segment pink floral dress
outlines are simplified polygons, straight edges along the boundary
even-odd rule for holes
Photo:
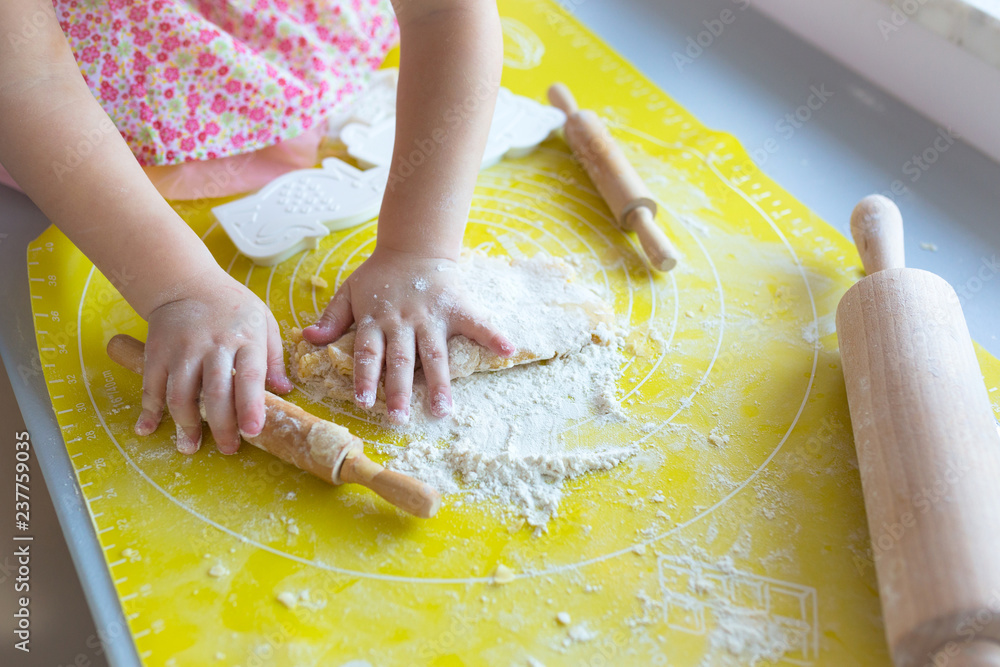
[[[389,0],[53,0],[57,18],[74,52],[86,82],[144,167],[160,167],[243,155],[298,138],[299,144],[318,145],[323,118],[339,105],[352,100],[398,39],[398,29]],[[285,170],[302,166],[311,159],[300,147],[293,159],[284,158]]]

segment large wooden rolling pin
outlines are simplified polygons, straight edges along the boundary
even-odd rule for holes
[[[367,458],[363,451],[363,442],[343,427],[315,416],[269,392],[265,392],[265,423],[260,435],[253,437],[242,436],[247,442],[331,484],[356,483],[368,487],[390,503],[418,517],[427,518],[434,516],[440,505],[440,494],[425,483],[397,472],[388,470]],[[113,337],[106,347],[111,360],[141,375],[144,365],[144,344],[133,337],[119,334]]]
[[[548,95],[550,102],[566,114],[565,133],[567,143],[608,205],[619,226],[636,233],[649,262],[656,270],[669,271],[678,263],[678,253],[656,222],[657,205],[648,189],[596,113],[589,110],[579,110],[574,98],[566,86],[556,82],[549,88]]]
[[[852,214],[851,229],[868,275],[845,293],[837,312],[837,329],[888,643],[896,667],[937,666],[1000,666],[1000,524],[1000,438],[957,294],[945,280],[927,271],[904,268],[902,219],[892,201],[876,194],[861,201]]]

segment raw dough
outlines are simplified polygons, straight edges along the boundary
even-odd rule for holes
[[[521,364],[547,360],[574,353],[591,344],[608,345],[613,339],[614,316],[611,306],[591,290],[574,282],[575,270],[563,260],[544,254],[527,259],[487,256],[481,253],[469,253],[459,265],[461,282],[472,298],[491,315],[493,322],[519,348],[511,358],[504,358],[461,335],[454,336],[448,341],[449,364],[452,378],[463,378],[478,372],[497,371]],[[340,400],[353,400],[353,366],[354,330],[326,347],[316,347],[302,339],[300,329],[292,332],[291,368],[294,377],[316,393]],[[423,375],[418,369],[414,385],[415,404],[423,386]],[[384,411],[384,392],[380,387],[376,411]]]

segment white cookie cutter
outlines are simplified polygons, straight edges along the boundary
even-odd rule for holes
[[[519,157],[532,151],[554,131],[565,123],[565,114],[558,109],[515,94],[504,88],[500,88],[481,167],[485,169],[497,163],[504,157]],[[385,166],[391,163],[395,133],[395,114],[388,115],[378,114],[379,119],[371,123],[354,121],[346,124],[340,131],[340,138],[347,147],[348,153],[364,167]],[[418,145],[413,150],[421,150]]]
[[[331,231],[348,228],[377,216],[387,182],[394,142],[397,69],[385,69],[375,74],[368,88],[344,111],[330,117],[327,132],[346,143],[349,154],[367,170],[362,171],[336,158],[325,158],[320,169],[305,169],[284,174],[253,195],[213,208],[213,212],[239,251],[258,265],[271,266],[304,249],[316,246],[319,239]],[[518,157],[529,153],[565,122],[564,112],[500,88],[481,168],[492,166],[505,156]]]
[[[271,266],[308,247],[316,247],[317,241],[331,231],[347,228],[374,218],[378,213],[388,178],[388,167],[380,167],[362,171],[336,158],[327,158],[322,161],[322,168],[298,170],[282,175],[254,194],[213,208],[213,212],[239,251],[258,265]]]

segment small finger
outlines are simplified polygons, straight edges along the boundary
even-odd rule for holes
[[[415,360],[415,342],[413,330],[407,326],[400,326],[388,336],[385,365],[386,369],[385,387],[387,411],[390,421],[396,424],[406,424],[409,419]]]
[[[265,416],[265,393],[264,380],[268,366],[265,351],[259,346],[248,345],[241,348],[236,352],[235,363],[234,392],[237,423],[240,434],[252,437],[259,435],[263,428]]]
[[[385,349],[385,340],[383,332],[372,323],[359,327],[355,340],[354,363],[355,397],[357,404],[366,409],[373,407],[377,392],[377,387],[382,368],[383,357]]]
[[[207,420],[219,451],[225,454],[233,454],[238,450],[240,442],[236,421],[237,413],[234,402],[233,376],[234,358],[231,353],[220,350],[208,357],[205,362],[202,383],[202,396]]]
[[[354,321],[353,312],[350,297],[349,283],[344,283],[328,304],[318,321],[313,325],[305,328],[302,333],[305,340],[315,345],[326,345],[340,338],[347,330]]]
[[[503,357],[510,357],[516,350],[516,346],[484,317],[473,315],[468,315],[459,319],[456,324],[456,332],[461,334]]]
[[[161,420],[165,403],[165,399],[167,380],[167,367],[158,361],[147,359],[145,363],[142,384],[143,388],[141,401],[142,409],[135,425],[135,432],[141,436],[148,436],[156,430]]]
[[[417,347],[428,389],[431,414],[437,417],[443,417],[451,414],[453,405],[451,393],[447,343],[445,332],[441,327],[426,327],[417,335]]]
[[[201,384],[201,364],[188,360],[178,364],[173,364],[169,370],[166,385],[166,398],[168,408],[177,428],[176,446],[179,452],[186,454],[194,454],[200,447],[202,438],[201,417],[198,406],[198,396]]]
[[[290,392],[294,386],[288,377],[285,366],[280,330],[274,317],[269,311],[268,315],[267,332],[266,387],[276,393],[283,394]]]

